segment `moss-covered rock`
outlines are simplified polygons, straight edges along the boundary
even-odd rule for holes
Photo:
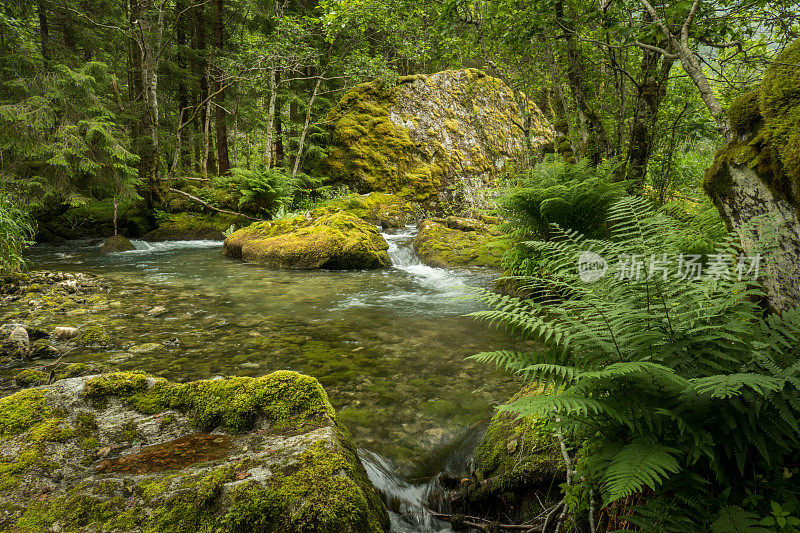
[[[329,212],[344,211],[372,224],[390,228],[399,228],[416,222],[422,215],[422,210],[418,204],[397,195],[376,192],[365,194],[351,194],[336,200],[321,210]]]
[[[278,268],[297,269],[368,269],[388,266],[391,262],[387,253],[388,245],[375,226],[349,213],[335,209],[321,208],[294,217],[269,222],[257,223],[235,232],[226,239],[223,248],[225,255]]]
[[[54,530],[76,532],[114,531],[129,532],[378,532],[388,529],[388,516],[381,499],[370,483],[347,433],[340,425],[323,389],[314,378],[283,370],[260,378],[233,378],[176,384],[144,374],[121,373],[65,379],[36,389],[23,390],[0,401],[0,531],[37,532]]]
[[[800,64],[800,39],[783,50],[765,72],[762,83],[758,88],[735,99],[727,113],[738,136],[718,152],[711,167],[707,170],[703,186],[716,205],[729,228],[739,233],[745,252],[751,256],[777,245],[776,250],[763,264],[766,276],[765,283],[771,307],[780,310],[800,305],[800,264],[795,260],[800,252],[800,80],[796,65]]]
[[[521,110],[513,91],[500,80],[473,69],[399,78],[399,84],[390,87],[380,82],[363,84],[347,93],[328,116],[333,126],[331,137],[332,151],[323,162],[323,172],[364,192],[377,191],[396,193],[416,201],[460,203],[475,202],[474,193],[486,186],[509,159],[530,147],[535,149],[552,140],[551,130],[536,105],[521,96],[527,109]]]
[[[157,228],[145,234],[142,238],[148,241],[191,240],[221,240],[225,238],[225,233],[230,229],[240,228],[248,225],[253,222],[242,217],[220,213],[209,214],[188,212],[170,214],[160,221]]]
[[[564,464],[561,458],[559,445],[552,432],[546,429],[544,420],[533,416],[518,418],[515,413],[501,412],[493,417],[487,430],[474,452],[474,469],[469,479],[464,479],[454,497],[453,503],[455,511],[477,516],[511,517],[511,523],[526,523],[541,513],[541,503],[560,497],[559,483],[564,479]],[[536,390],[528,387],[515,396],[512,401],[522,396],[536,394]]]
[[[135,248],[129,239],[121,235],[113,235],[105,240],[101,248],[102,253],[111,253],[129,251],[135,249]]]
[[[494,224],[475,219],[455,217],[429,219],[422,222],[414,241],[414,248],[424,263],[438,267],[481,266],[499,268],[502,257],[510,245],[508,239],[499,232]]]

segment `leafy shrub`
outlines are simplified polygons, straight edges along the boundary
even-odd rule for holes
[[[576,232],[551,226],[551,240],[529,243],[550,273],[548,277],[527,276],[526,287],[536,296],[528,300],[484,292],[481,297],[492,308],[475,314],[477,318],[504,325],[522,336],[541,342],[541,350],[526,352],[501,351],[477,354],[474,359],[499,365],[544,389],[541,395],[521,398],[501,408],[518,414],[550,417],[550,427],[581,443],[575,454],[570,516],[578,525],[587,521],[588,494],[599,495],[598,514],[645,527],[649,531],[733,531],[726,522],[734,517],[755,526],[759,516],[770,515],[770,502],[791,499],[800,451],[800,362],[797,357],[800,310],[787,310],[781,315],[766,315],[756,302],[764,294],[755,282],[715,276],[689,280],[672,275],[622,281],[626,258],[679,253],[674,236],[679,229],[675,219],[656,212],[645,199],[629,197],[621,199],[609,211],[611,240],[591,240]],[[578,255],[589,250],[600,255],[610,263],[605,275],[593,283],[582,282],[575,264]],[[723,258],[737,255],[733,236],[716,248]],[[632,501],[645,501],[632,512],[623,510]]]
[[[214,190],[206,190],[199,193],[207,201],[261,216],[273,217],[278,211],[297,206],[319,191],[320,180],[301,173],[293,179],[286,169],[277,167],[268,169],[263,166],[259,166],[252,169],[240,168],[231,168],[231,175],[218,178],[212,182]],[[225,205],[233,201],[237,205]]]
[[[558,160],[547,160],[526,171],[515,174],[516,188],[498,201],[499,210],[509,222],[504,228],[520,245],[513,247],[504,257],[503,266],[507,272],[524,275],[544,274],[537,252],[523,243],[534,238],[549,239],[551,223],[572,229],[593,237],[608,235],[607,214],[609,206],[617,199],[626,194],[624,183],[614,182],[611,167],[605,164],[593,169],[585,161],[577,164],[566,163]]]
[[[8,274],[16,271],[25,263],[21,254],[25,247],[32,244],[33,228],[26,214],[19,209],[4,192],[0,191],[0,274]]]

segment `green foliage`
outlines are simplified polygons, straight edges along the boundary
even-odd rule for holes
[[[501,213],[509,222],[504,228],[518,243],[533,238],[539,238],[547,240],[551,237],[551,223],[575,230],[593,237],[608,236],[607,215],[608,209],[613,202],[626,194],[624,183],[613,181],[612,169],[607,163],[596,168],[589,167],[587,160],[577,164],[549,159],[530,168],[513,174],[515,189],[497,201]],[[531,274],[540,270],[537,251],[521,244],[513,248],[504,259],[504,266],[510,273]]]
[[[492,309],[475,313],[476,318],[503,325],[522,336],[540,342],[543,349],[529,352],[494,352],[478,354],[475,359],[496,364],[545,389],[542,395],[521,398],[501,408],[521,415],[542,415],[581,445],[577,479],[583,491],[594,488],[606,505],[637,495],[652,494],[634,519],[662,531],[696,531],[708,528],[711,518],[728,505],[745,506],[747,495],[753,492],[779,499],[789,485],[783,473],[795,461],[800,440],[800,366],[795,353],[800,330],[800,310],[765,316],[757,301],[764,294],[754,281],[736,279],[734,236],[717,246],[716,253],[732,275],[683,279],[673,274],[627,279],[625,269],[635,255],[646,260],[681,253],[673,236],[680,228],[674,219],[656,211],[645,199],[625,197],[609,208],[610,240],[589,239],[574,231],[551,226],[551,240],[528,242],[551,275],[523,277],[532,298],[522,299],[486,292],[481,296]],[[575,264],[580,253],[589,251],[599,254],[609,262],[607,274],[591,284],[581,280]],[[746,502],[750,510],[763,511],[764,502]]]
[[[539,164],[515,177],[518,188],[499,201],[500,210],[510,222],[510,227],[528,237],[549,239],[551,223],[580,232],[590,237],[599,237],[607,234],[606,218],[608,209],[613,202],[625,194],[624,183],[614,182],[610,165],[605,164],[597,168],[590,167],[587,161],[575,164],[550,160]]]
[[[238,199],[235,207],[246,212],[262,216],[273,217],[280,211],[296,206],[311,198],[313,191],[321,184],[321,180],[301,173],[292,179],[291,173],[282,168],[266,168],[261,165],[252,169],[240,168],[231,168],[231,175],[218,178],[213,181],[212,185],[226,194],[228,198]]]
[[[41,205],[49,201],[56,203],[66,200],[75,205],[83,203],[87,197],[104,197],[136,198],[134,183],[138,174],[135,166],[139,159],[128,151],[126,130],[112,111],[111,88],[115,82],[104,63],[88,62],[78,69],[56,64],[51,71],[26,78],[11,80],[0,88],[0,151],[3,171],[14,179],[10,182],[17,196],[28,199],[33,205]]]
[[[0,274],[8,274],[19,270],[24,264],[22,253],[25,247],[32,244],[33,228],[26,214],[19,209],[1,189],[0,191]]]

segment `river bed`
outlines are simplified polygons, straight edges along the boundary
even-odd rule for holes
[[[490,418],[494,406],[508,399],[520,385],[507,375],[465,358],[481,351],[517,347],[515,339],[462,315],[481,307],[469,297],[469,287],[489,287],[497,274],[491,270],[440,270],[421,264],[412,249],[413,227],[385,235],[393,267],[374,271],[294,271],[274,270],[223,257],[219,241],[134,242],[136,250],[111,254],[100,254],[98,241],[33,246],[29,254],[33,268],[94,273],[110,280],[111,290],[104,304],[66,312],[60,324],[84,328],[100,325],[115,342],[108,349],[79,349],[69,353],[64,361],[92,362],[116,369],[144,371],[176,381],[203,379],[219,375],[259,376],[280,369],[296,370],[319,378],[344,423],[352,433],[373,481],[380,490],[411,503],[422,501],[429,479],[459,452],[455,447]],[[415,518],[406,504],[407,519],[393,515],[394,531],[436,531],[445,525]]]

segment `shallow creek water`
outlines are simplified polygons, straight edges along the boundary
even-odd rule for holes
[[[490,286],[495,272],[439,269],[421,265],[412,248],[414,227],[386,235],[394,266],[378,271],[280,271],[223,257],[220,243],[209,241],[150,243],[135,242],[135,251],[101,255],[97,241],[34,247],[29,255],[34,268],[95,273],[112,281],[109,301],[93,309],[68,311],[62,325],[102,325],[116,342],[114,349],[73,351],[64,359],[99,363],[113,368],[142,370],[174,380],[204,379],[219,375],[261,375],[280,369],[293,369],[319,378],[344,424],[349,428],[378,489],[412,504],[423,500],[427,479],[453,461],[461,442],[491,416],[493,406],[508,399],[519,386],[505,374],[464,358],[480,351],[513,347],[516,341],[463,315],[481,306],[467,297],[469,286]],[[443,525],[413,518],[414,510],[406,506],[410,520],[393,515],[395,531],[436,531]]]

